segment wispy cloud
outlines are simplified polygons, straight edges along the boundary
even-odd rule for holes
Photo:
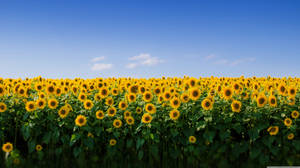
[[[205,60],[210,60],[216,57],[214,54],[211,54],[204,57]]]
[[[91,60],[92,62],[96,62],[104,60],[106,58],[103,56],[99,57],[96,57]]]
[[[93,71],[107,70],[112,68],[114,66],[111,64],[100,63],[97,63],[93,64],[93,65],[91,69]]]
[[[246,63],[253,62],[256,60],[254,57],[250,57],[238,59],[229,59],[217,57],[216,55],[212,54],[206,56],[203,58],[207,61],[212,63],[216,65],[220,65],[235,66]]]
[[[91,60],[93,63],[91,69],[93,71],[98,71],[111,69],[113,66],[113,64],[109,63],[99,63],[99,62],[104,60],[106,58],[103,56],[99,57],[96,57]]]
[[[134,56],[129,58],[130,61],[134,61],[126,65],[126,68],[133,69],[131,68],[135,68],[142,65],[151,66],[153,66],[164,62],[164,60],[160,59],[157,57],[153,57],[148,53],[141,53],[140,55]]]

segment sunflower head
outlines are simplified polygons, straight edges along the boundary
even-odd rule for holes
[[[196,143],[196,137],[194,136],[189,136],[189,142],[193,144]]]
[[[36,108],[36,103],[33,101],[30,101],[26,102],[26,107],[25,107],[28,112],[31,112],[35,110]]]
[[[7,109],[7,107],[5,103],[1,102],[0,103],[0,112],[5,112]]]
[[[116,108],[114,107],[110,107],[107,111],[109,117],[112,117],[116,115]]]
[[[75,120],[75,124],[80,127],[84,126],[85,124],[86,126],[87,119],[86,121],[86,117],[82,115],[78,115]]]
[[[115,119],[113,122],[113,126],[116,128],[120,128],[122,125],[122,121],[118,119]]]
[[[103,119],[104,117],[104,112],[102,110],[98,110],[96,113],[96,118],[99,119]]]
[[[70,109],[65,106],[64,106],[62,107],[61,107],[59,111],[58,112],[58,113],[61,119],[62,118],[66,118],[68,115],[70,110],[68,110]]]
[[[136,109],[136,113],[139,114],[143,111],[141,107],[137,107]]]
[[[201,103],[202,108],[205,110],[211,110],[213,107],[213,103],[209,98],[205,98]]]
[[[50,99],[48,102],[48,107],[51,109],[56,109],[58,105],[58,101],[55,99]]]
[[[177,120],[180,116],[180,112],[176,109],[172,109],[174,110],[170,111],[169,116],[172,120]]]
[[[127,110],[126,109],[128,106],[126,102],[124,101],[120,101],[119,104],[119,109],[123,110]]]
[[[275,96],[271,95],[270,97],[269,95],[269,105],[273,107],[276,107],[277,105],[277,101]]]
[[[196,87],[189,89],[189,93],[190,99],[195,100],[193,101],[200,99],[198,98],[202,95],[201,94],[200,90]]]
[[[180,107],[181,103],[180,99],[176,97],[174,97],[171,101],[170,99],[170,103],[171,107],[176,109]]]
[[[128,94],[127,98],[128,96],[128,101],[131,102],[135,102],[136,100],[136,94],[131,93],[129,94]]]
[[[134,123],[134,118],[131,116],[130,116],[126,118],[126,123],[129,125],[133,125]]]
[[[152,116],[148,113],[144,113],[142,117],[142,122],[148,124],[149,122],[150,124],[152,120]]]
[[[148,103],[147,105],[146,103],[145,109],[148,113],[152,114],[156,113],[156,108],[152,103]]]
[[[111,145],[109,146],[113,146],[116,145],[117,141],[114,139],[110,139],[109,144]]]
[[[291,116],[292,118],[297,119],[299,116],[299,112],[295,110],[296,111],[292,111]]]
[[[234,100],[231,105],[232,111],[235,112],[240,112],[241,110],[241,105],[242,105],[240,101]]]
[[[90,100],[85,100],[84,103],[84,108],[88,110],[92,109],[94,105],[92,101]]]
[[[143,94],[143,100],[146,102],[150,102],[152,100],[153,96],[151,92],[147,91]]]
[[[268,131],[270,135],[276,135],[279,131],[279,127],[277,126],[270,126],[267,131]]]
[[[10,142],[6,142],[8,143],[3,144],[2,149],[4,152],[8,153],[12,151],[13,150],[13,146]]]
[[[265,95],[264,94],[260,94],[256,99],[257,105],[258,107],[262,107],[267,103],[267,99]]]
[[[36,151],[40,151],[44,148],[39,144],[37,145],[36,146]]]
[[[292,124],[292,120],[290,118],[286,118],[284,121],[285,126],[290,127]]]
[[[287,136],[288,140],[290,140],[294,139],[294,135],[295,136],[293,133],[289,133]]]

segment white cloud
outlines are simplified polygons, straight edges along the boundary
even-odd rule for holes
[[[240,64],[249,62],[253,62],[257,59],[253,58],[246,58],[244,59],[239,59],[235,60],[230,63],[231,66],[235,66]]]
[[[131,61],[135,61],[133,62],[132,62],[126,65],[126,68],[133,69],[131,68],[136,68],[138,66],[144,65],[149,66],[153,66],[164,62],[163,60],[158,58],[159,57],[153,57],[148,53],[141,53],[140,55],[131,57],[128,59]]]
[[[112,64],[99,63],[95,63],[95,65],[94,63],[91,69],[93,71],[98,71],[111,69],[113,66]]]
[[[223,65],[227,64],[229,61],[226,59],[221,59],[216,61],[215,60],[214,64]]]
[[[129,60],[145,60],[151,58],[150,54],[146,53],[141,53],[140,55],[131,57],[130,56]]]
[[[130,63],[126,65],[126,68],[132,69],[136,67],[138,65],[135,63]]]
[[[103,56],[99,57],[96,57],[91,60],[92,62],[96,62],[104,60],[106,58]]]
[[[211,55],[207,55],[205,58],[205,60],[209,60],[214,58],[217,57],[213,54],[209,54]]]

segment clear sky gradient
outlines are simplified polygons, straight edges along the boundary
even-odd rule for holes
[[[186,0],[178,1],[130,0],[88,1],[68,0],[46,1],[38,0],[32,1],[0,0],[0,77],[10,78],[43,76],[49,78],[69,78],[80,77],[84,78],[105,77],[142,77],[181,76],[186,75],[198,77],[203,76],[265,76],[269,75],[281,77],[285,76],[300,77],[300,0],[272,0],[226,1],[204,0],[192,1]]]

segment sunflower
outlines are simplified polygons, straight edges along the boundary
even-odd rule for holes
[[[65,118],[66,118],[69,113],[70,110],[68,110],[70,109],[65,106],[64,106],[62,107],[61,107],[59,111],[58,112],[58,113],[61,119],[62,117],[62,119]]]
[[[184,94],[181,94],[180,98],[183,103],[187,103],[189,100],[189,95],[186,93],[182,93]]]
[[[259,107],[263,107],[267,102],[267,98],[264,94],[260,94],[256,99],[257,105]]]
[[[139,114],[142,112],[142,108],[141,107],[137,107],[136,109],[136,113]]]
[[[114,139],[110,139],[109,144],[111,145],[109,146],[113,146],[116,145],[117,141]]]
[[[227,100],[231,99],[232,95],[233,95],[233,91],[231,87],[227,87],[223,89],[223,97]]]
[[[290,127],[292,124],[292,120],[290,118],[286,118],[284,121],[284,125],[288,127]]]
[[[196,137],[194,136],[189,136],[189,142],[193,144],[194,143],[196,143]]]
[[[288,95],[286,94],[287,90],[286,85],[283,83],[281,83],[278,87],[279,94],[284,96]]]
[[[167,91],[163,93],[163,97],[165,101],[169,101],[170,100],[172,95],[171,94],[169,91]]]
[[[153,91],[155,95],[160,95],[161,93],[162,92],[160,87],[158,86],[156,87],[155,87]]]
[[[119,90],[117,88],[113,88],[111,91],[113,96],[115,96],[119,94]]]
[[[148,103],[147,105],[146,103],[145,109],[148,113],[152,114],[156,113],[156,108],[152,103]]]
[[[130,116],[131,116],[131,112],[129,111],[125,111],[124,113],[124,117],[125,119]]]
[[[46,97],[45,93],[41,92],[38,94],[38,97],[41,99],[45,99]]]
[[[249,94],[246,92],[242,92],[241,95],[244,100],[247,100],[249,98]]]
[[[292,111],[291,116],[292,118],[297,119],[299,116],[299,112],[295,110],[296,111]]]
[[[267,131],[268,131],[270,135],[276,135],[279,131],[279,127],[277,126],[270,126]]]
[[[137,94],[139,90],[139,87],[137,85],[133,85],[131,86],[130,86],[128,90],[129,92],[130,93]]]
[[[205,98],[202,102],[201,104],[203,109],[206,110],[211,110],[213,107],[213,103],[210,99],[206,98]]]
[[[151,92],[147,91],[143,94],[143,100],[146,102],[150,102],[152,100],[153,96]]]
[[[84,103],[84,108],[88,110],[92,109],[94,105],[92,101],[90,100],[85,100]]]
[[[297,93],[297,91],[296,87],[292,86],[290,87],[289,87],[288,91],[288,95],[291,97],[295,97]]]
[[[113,105],[114,103],[114,101],[112,97],[107,97],[105,101],[105,104],[109,106]]]
[[[80,127],[84,126],[85,124],[86,126],[87,119],[86,121],[86,117],[82,115],[78,115],[75,120],[75,124]]]
[[[54,94],[55,92],[55,86],[54,86],[51,84],[46,86],[46,90],[47,94]]]
[[[124,101],[120,101],[118,106],[120,110],[121,109],[122,110],[126,110],[126,109],[128,106],[126,102]]]
[[[99,92],[101,97],[104,98],[108,96],[109,95],[109,91],[106,87],[102,87],[104,88],[101,88]]]
[[[101,95],[98,93],[94,95],[94,100],[96,101],[100,101],[101,99]]]
[[[197,82],[197,79],[193,77],[188,80],[188,84],[191,88],[196,86]]]
[[[3,144],[2,149],[4,152],[8,153],[12,151],[13,150],[13,146],[10,142],[6,142],[8,143]]]
[[[189,95],[191,96],[189,96],[192,100],[196,101],[194,100],[198,100],[201,95],[200,90],[198,88],[194,87],[194,88],[189,89]]]
[[[26,103],[26,108],[25,106],[26,110],[26,111],[31,112],[35,110],[36,108],[36,103],[33,101],[29,101],[27,102]]]
[[[127,97],[128,97],[128,101],[131,103],[136,101],[136,94],[130,93],[129,93]]]
[[[0,103],[0,112],[5,112],[7,109],[7,107],[5,103],[1,102]]]
[[[51,99],[48,101],[48,105],[50,109],[56,109],[58,105],[58,101],[55,99]]]
[[[116,115],[116,108],[115,107],[111,107],[107,110],[108,116],[112,117]]]
[[[295,97],[288,97],[288,105],[295,105]]]
[[[144,86],[140,86],[138,89],[140,94],[145,94],[143,93],[147,90],[146,89]]]
[[[26,89],[24,87],[20,87],[18,90],[18,94],[21,96],[25,96],[26,94]]]
[[[270,106],[275,107],[277,106],[277,101],[275,96],[271,95],[272,96],[269,96],[268,100],[269,98],[269,102]]]
[[[78,91],[79,90],[77,86],[73,86],[72,85],[71,90],[74,95],[77,95]]]
[[[115,119],[113,122],[113,126],[116,128],[120,128],[122,125],[122,121],[118,119]]]
[[[4,95],[5,93],[5,87],[4,86],[0,84],[0,97]]]
[[[172,120],[177,120],[180,116],[180,112],[176,109],[172,109],[174,110],[170,111],[169,115]]]
[[[44,148],[42,146],[38,144],[37,146],[36,144],[36,151],[40,151]]]
[[[104,117],[104,112],[102,110],[98,110],[96,113],[96,118],[99,119],[103,119]]]
[[[152,116],[148,113],[144,113],[142,117],[142,122],[148,124],[149,122],[150,124],[152,120]]]
[[[287,137],[288,139],[289,140],[295,139],[294,138],[295,135],[293,133],[289,133]]]
[[[241,107],[242,105],[240,101],[234,100],[231,105],[232,111],[235,112],[240,112],[241,111]]]
[[[176,109],[180,107],[181,103],[180,99],[176,97],[175,97],[171,100],[170,101],[171,107]]]
[[[84,102],[87,98],[86,94],[82,92],[81,92],[78,97],[78,99],[82,102]]]
[[[36,106],[40,109],[44,109],[46,105],[46,100],[44,99],[38,99],[36,102]]]
[[[130,116],[126,118],[126,121],[128,125],[133,125],[134,123],[134,118],[131,116]]]

